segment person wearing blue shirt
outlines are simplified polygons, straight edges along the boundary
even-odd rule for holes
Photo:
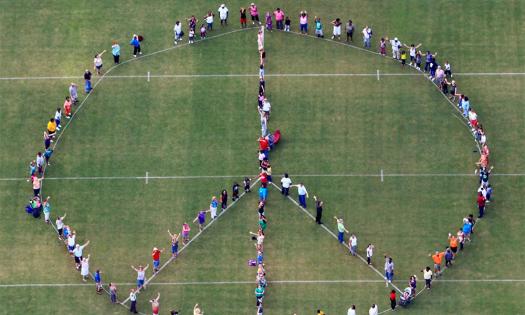
[[[135,57],[137,56],[137,52],[140,56],[142,54],[141,49],[139,37],[138,35],[134,34],[132,39],[129,44],[133,46],[133,56]]]
[[[96,284],[96,290],[97,294],[101,294],[102,290],[102,286],[101,279],[100,270],[97,269],[94,275],[94,280]]]
[[[120,47],[117,41],[113,41],[112,46],[112,54],[114,59],[114,63],[117,64],[119,64],[120,52]]]

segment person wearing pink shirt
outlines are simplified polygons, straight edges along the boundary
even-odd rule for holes
[[[278,8],[273,12],[276,22],[276,28],[279,30],[284,30],[284,21],[285,15],[283,11],[279,8]]]
[[[299,17],[300,30],[301,34],[307,34],[308,32],[308,16],[307,11],[301,11]]]
[[[182,227],[182,231],[183,243],[184,246],[188,242],[190,238],[189,234],[191,229],[189,225],[185,222]]]
[[[260,24],[258,10],[257,6],[253,3],[251,3],[249,9],[252,21],[252,24],[255,24],[256,21],[259,25]]]

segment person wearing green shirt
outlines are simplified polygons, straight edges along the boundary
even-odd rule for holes
[[[259,225],[262,231],[264,232],[265,228],[266,230],[267,225],[267,221],[265,216],[263,215],[261,215],[259,219]]]
[[[265,291],[263,287],[259,285],[255,290],[256,302],[258,307],[260,305],[264,296]]]
[[[335,216],[334,215],[334,219],[336,219],[338,232],[338,240],[340,243],[344,243],[344,232],[349,233],[349,231],[345,228],[344,223],[342,218],[338,218]]]

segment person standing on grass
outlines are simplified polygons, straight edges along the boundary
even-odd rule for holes
[[[313,197],[316,205],[316,223],[318,224],[322,224],[321,217],[322,219],[323,205],[324,205],[323,201],[315,196]]]
[[[133,56],[135,57],[138,55],[136,54],[142,55],[141,47],[139,37],[137,34],[133,34],[133,36],[130,42],[130,45],[133,46]]]
[[[64,104],[63,103],[65,117],[68,119],[70,119],[72,115],[71,110],[71,101],[69,96],[68,95],[65,99]]]
[[[243,184],[245,193],[247,193],[251,192],[251,182],[250,178],[246,177],[245,178],[243,181]]]
[[[274,16],[276,21],[276,28],[281,31],[284,30],[284,24],[283,24],[285,17],[285,13],[279,8],[277,8],[273,13]]]
[[[48,134],[52,139],[55,135],[57,130],[57,126],[56,122],[54,118],[51,118],[47,124],[47,130]]]
[[[300,30],[301,34],[307,34],[308,32],[308,16],[307,11],[301,11],[299,17]]]
[[[314,18],[315,34],[318,38],[324,38],[323,27],[322,22],[321,24],[321,20],[319,17],[315,16]]]
[[[353,33],[355,28],[353,24],[352,20],[348,20],[347,24],[346,25],[346,41],[349,42],[349,41],[353,42]]]
[[[57,130],[60,131],[61,129],[61,122],[62,114],[61,109],[59,106],[56,110],[54,118],[57,126]]]
[[[343,244],[344,242],[344,232],[349,233],[349,231],[345,228],[344,223],[342,218],[337,218],[335,215],[334,218],[336,220],[338,232],[338,239],[339,243]]]
[[[51,205],[49,201],[50,197],[49,195],[43,202],[43,210],[45,223],[50,224],[49,218],[50,220]]]
[[[298,185],[291,185],[291,187],[297,187],[298,191],[298,198],[300,206],[305,209],[307,208],[306,199],[309,198],[308,193],[303,183],[299,183]]]
[[[48,130],[44,131],[44,136],[43,134],[44,140],[44,145],[45,149],[49,148],[51,144],[51,138],[47,132],[47,131]],[[35,166],[36,167],[36,163]],[[36,168],[34,169],[36,170]],[[31,173],[30,175],[32,175]]]
[[[44,157],[47,165],[48,166],[52,165],[50,163],[50,161],[53,151],[53,148],[52,150],[50,146],[49,148],[46,149],[44,153]]]
[[[210,212],[210,210],[201,210],[203,211],[199,211],[198,214],[193,221],[194,224],[198,219],[199,228],[199,231],[202,231],[205,225],[206,215],[207,212]]]
[[[85,87],[85,93],[87,94],[91,92],[92,88],[91,81],[92,74],[87,68],[84,73]]]
[[[183,245],[186,245],[189,241],[190,237],[189,233],[190,234],[191,229],[189,225],[185,221],[182,226],[182,230],[181,232],[183,240]]]
[[[247,26],[247,20],[246,9],[242,7],[240,9],[240,20],[241,28],[246,28]]]
[[[389,298],[392,311],[394,311],[396,307],[397,303],[396,302],[396,292],[395,290],[391,290],[390,295],[389,293]]]
[[[394,263],[392,258],[388,256],[385,256],[385,267],[384,265],[385,274],[386,286],[388,286],[388,284],[392,282],[394,274]]]
[[[63,216],[58,216],[55,222],[55,224],[57,231],[59,240],[63,240],[63,237],[62,239],[64,225],[63,220],[64,220],[66,216],[66,212]]]
[[[78,102],[78,93],[77,86],[76,84],[72,82],[69,87],[69,96],[72,103],[75,104]]]
[[[100,295],[102,292],[103,288],[102,286],[101,273],[99,269],[95,270],[94,279],[96,287],[96,293]]]
[[[291,21],[289,17],[290,16],[286,16],[285,20],[284,31],[286,32],[290,32]]]
[[[368,26],[365,26],[363,30],[362,29],[363,40],[363,44],[364,48],[370,48],[371,46],[371,32],[368,30],[370,30]]]
[[[138,312],[136,308],[136,304],[137,300],[136,290],[135,288],[131,288],[130,291],[129,298],[131,305],[130,303],[130,308],[129,312],[134,313],[132,314],[137,314]]]
[[[273,22],[271,13],[268,10],[265,15],[265,21],[266,29],[271,32],[273,28]]]
[[[159,271],[160,265],[160,259],[161,253],[165,250],[163,249],[161,250],[156,247],[154,247],[152,251],[153,266],[153,270],[155,274],[156,273]]]
[[[249,8],[252,22],[252,26],[253,24],[254,26],[256,21],[259,25],[260,24],[259,17],[258,9],[256,5],[253,3],[251,3]],[[242,15],[242,12],[241,13]]]
[[[221,4],[219,8],[218,9],[220,20],[221,26],[227,26],[228,13],[229,11],[225,4]]]
[[[72,232],[68,234],[67,241],[67,248],[70,255],[71,256],[73,256],[73,252],[76,246],[76,233],[77,232],[73,231]]]
[[[83,258],[81,262],[81,272],[82,280],[87,283],[87,279],[89,275],[89,262],[90,256],[89,254],[87,258]]]
[[[160,305],[159,301],[160,297],[160,292],[157,292],[157,297],[154,299],[149,301],[151,304],[151,311],[153,314],[154,315],[159,315]]]
[[[384,57],[386,56],[386,41],[383,37],[382,39],[381,37],[379,45],[379,50],[380,54]]]
[[[449,233],[448,236],[449,243],[450,249],[453,255],[455,256],[457,252],[458,248],[458,238],[451,233]]]
[[[444,252],[435,251],[434,255],[430,254],[428,255],[431,256],[434,263],[434,272],[437,278],[438,277],[441,275],[441,268],[442,260],[445,254]]]
[[[261,304],[264,297],[265,291],[264,287],[258,285],[256,289],[255,288],[256,306],[259,306]]]
[[[203,315],[203,312],[202,312],[200,307],[198,303],[196,304],[195,305],[193,311],[193,315]]]
[[[117,302],[117,287],[115,283],[110,282],[109,284],[110,300],[112,304],[116,304]]]
[[[416,275],[411,275],[409,279],[409,286],[411,289],[412,295],[415,295],[417,291],[417,279]]]
[[[402,44],[398,39],[396,36],[393,40],[390,40],[390,42],[392,50],[392,58],[396,60],[399,60],[400,58],[400,49],[402,45]],[[387,39],[388,41],[388,38]]]
[[[479,217],[480,219],[484,216],[484,212],[486,203],[486,198],[484,197],[482,192],[479,192],[477,198],[477,203],[479,211],[478,219]]]
[[[348,309],[347,314],[348,315],[356,315],[356,306],[354,304]]]
[[[180,234],[174,233],[175,234],[171,234],[170,230],[168,228],[168,232],[170,236],[171,241],[171,245],[172,257],[175,258],[177,257],[178,253],[179,244],[179,240]]]
[[[415,67],[416,65],[415,61],[416,59],[417,50],[421,45],[421,43],[417,44],[419,45],[412,44],[409,46],[408,46],[405,44],[403,44],[403,46],[409,49],[410,63],[409,65]]]
[[[352,256],[356,256],[357,254],[357,236],[356,238],[355,234],[352,234],[349,239],[349,243],[348,243],[350,251],[350,253]]]
[[[36,161],[34,160],[30,162],[29,169],[29,179],[28,177],[27,182],[29,182],[31,181],[33,176],[36,176],[37,168]],[[44,132],[44,136],[45,135],[48,133]]]
[[[213,196],[211,201],[210,204],[209,211],[211,212],[211,216],[212,220],[216,218],[217,217],[217,213],[218,203],[216,196]]]
[[[105,50],[100,53],[98,53],[94,56],[94,60],[93,62],[94,66],[93,69],[96,70],[97,74],[100,75],[102,74],[102,70],[101,70],[103,66],[102,55],[107,51]]]
[[[452,251],[448,246],[446,249],[444,259],[445,257],[445,268],[448,268],[452,266],[452,261],[454,257],[454,255]]]
[[[210,11],[208,11],[207,15],[206,15],[202,18],[205,19],[205,20],[207,24],[206,30],[211,31],[213,30],[214,14]]]
[[[333,26],[333,34],[332,39],[336,39],[340,40],[341,32],[341,27],[342,23],[340,20],[340,18],[337,18],[331,22]]]
[[[145,268],[141,265],[138,266],[138,268],[135,268],[132,264],[131,268],[137,272],[137,277],[136,282],[137,286],[137,290],[141,290],[143,287],[145,290],[145,273],[148,268],[149,268],[149,264],[147,264]]]
[[[431,285],[433,274],[430,267],[428,266],[423,270],[420,271],[423,272],[423,276],[425,281],[425,287],[429,290],[431,289]]]
[[[378,311],[378,306],[376,304],[372,304],[371,308],[369,310],[369,315],[378,315],[379,309]]]
[[[234,182],[232,186],[232,202],[235,202],[238,198],[239,200],[239,187],[240,187],[238,183],[236,182]]]
[[[260,229],[264,232],[267,227],[267,220],[265,216],[264,215],[260,215],[259,218],[258,224],[259,224]]]
[[[87,246],[89,245],[90,241],[88,240],[84,245],[76,244],[74,251],[73,249],[74,260],[75,258],[76,267],[77,271],[81,266],[81,262],[83,258],[83,249]]]
[[[182,33],[183,35],[182,28],[182,24],[180,21],[176,21],[174,27],[174,43],[175,45],[179,43],[177,42],[182,40]]]
[[[227,206],[228,194],[226,189],[223,189],[223,191],[221,193],[220,199],[222,211],[226,210],[227,208]]]
[[[42,153],[41,152],[37,152],[36,161],[36,167],[37,165],[38,172],[40,175],[43,174],[43,168],[45,163],[45,159]]]
[[[115,65],[119,64],[120,54],[120,46],[116,40],[114,40],[111,47],[112,49],[112,54],[114,62]]]
[[[39,196],[40,193],[42,180],[45,178],[43,177],[39,178],[36,176],[32,176],[32,184],[34,196]]]

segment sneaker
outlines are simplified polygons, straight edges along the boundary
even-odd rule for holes
[[[133,55],[133,57],[136,57],[136,55]]]
[[[142,52],[139,52],[139,55],[142,55]]]

